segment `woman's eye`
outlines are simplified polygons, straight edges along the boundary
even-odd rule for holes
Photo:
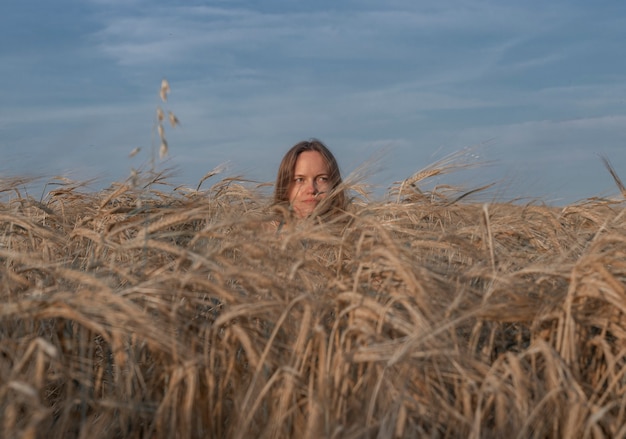
[[[296,182],[300,183],[304,181],[305,180],[301,177],[297,177],[293,180]]]
[[[323,183],[328,182],[328,177],[324,176],[320,177],[318,177],[318,181]]]

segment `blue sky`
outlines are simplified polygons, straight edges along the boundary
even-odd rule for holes
[[[272,181],[282,154],[297,141],[314,137],[323,140],[337,156],[345,176],[373,157],[379,157],[365,180],[383,188],[455,152],[475,147],[464,159],[490,163],[472,171],[441,177],[437,184],[462,183],[470,187],[495,181],[501,198],[530,197],[561,205],[592,196],[615,196],[618,191],[598,155],[607,156],[620,176],[626,177],[626,1],[553,1],[459,0],[435,2],[416,0],[255,1],[67,0],[5,0],[0,18],[0,176],[66,176],[81,180],[96,177],[100,186],[128,177],[131,169],[145,163],[154,142],[155,107],[173,111],[182,123],[175,129],[165,128],[171,154],[163,165],[176,168],[175,181],[194,186],[204,174],[223,162],[230,163],[226,175],[240,175],[260,181]],[[168,103],[160,103],[158,92],[162,78],[167,78],[172,89]],[[143,151],[131,159],[127,155],[137,146]]]

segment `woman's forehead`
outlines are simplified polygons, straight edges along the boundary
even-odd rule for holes
[[[300,153],[296,161],[294,169],[294,173],[298,174],[311,173],[329,173],[329,167],[325,159],[322,154],[317,151],[305,151]]]

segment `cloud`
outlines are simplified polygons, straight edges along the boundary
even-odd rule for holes
[[[69,106],[55,105],[51,105],[47,108],[20,108],[9,111],[3,114],[2,120],[6,127],[12,126],[19,127],[26,125],[65,123],[69,121],[78,124],[83,120],[90,119],[108,119],[117,118],[121,119],[144,112],[147,114],[152,114],[151,106],[139,103],[121,106],[117,104],[102,105],[95,103],[89,105]]]
[[[117,7],[130,6],[139,4],[143,3],[147,3],[146,0],[87,0],[87,2],[100,6],[111,7]]]
[[[110,15],[100,31],[91,36],[100,51],[136,74],[159,71],[173,79],[183,80],[195,88],[196,94],[209,79],[214,85],[204,98],[214,100],[221,95],[238,102],[245,98],[247,104],[257,98],[271,99],[272,95],[288,94],[284,101],[297,102],[297,96],[312,83],[323,84],[326,90],[315,90],[317,98],[353,113],[352,104],[358,112],[386,110],[390,115],[432,110],[483,108],[515,104],[510,98],[529,101],[528,93],[520,91],[517,95],[498,96],[498,84],[506,77],[552,66],[569,55],[565,53],[530,53],[519,59],[511,58],[518,48],[541,36],[546,26],[558,26],[576,16],[577,10],[556,5],[531,8],[489,1],[456,0],[453,6],[400,1],[388,3],[368,2],[364,9],[335,6],[331,9],[323,4],[306,11],[291,9],[288,3],[272,10],[259,5],[244,7],[241,3],[234,7],[222,2],[209,6],[171,6],[160,3],[137,14]]]
[[[169,106],[183,122],[181,128],[168,132],[173,160],[190,177],[229,159],[234,168],[271,180],[278,157],[299,139],[316,136],[326,140],[348,168],[380,147],[389,146],[385,160],[394,179],[402,178],[433,161],[432,152],[441,146],[448,151],[495,139],[487,154],[509,166],[526,166],[530,173],[549,173],[548,163],[555,169],[586,165],[597,149],[612,152],[623,148],[625,78],[620,73],[625,62],[612,55],[622,34],[614,17],[603,17],[598,8],[582,14],[581,7],[564,1],[516,4],[485,0],[453,0],[444,4],[413,0],[359,1],[304,3],[279,0],[190,2],[91,0],[87,19],[79,32],[97,31],[73,36],[81,48],[65,43],[42,53],[17,50],[0,58],[0,70],[14,80],[0,90],[12,108],[2,111],[2,133],[17,148],[28,149],[45,165],[97,167],[106,170],[127,168],[120,160],[132,147],[149,145],[158,85],[164,76],[172,84]],[[611,159],[617,167],[622,167],[619,156]],[[600,28],[604,32],[579,32]]]
[[[220,6],[160,6],[144,9],[140,15],[111,16],[95,37],[103,51],[123,65],[134,65],[166,59],[180,59],[191,53],[202,53],[220,57],[229,57],[220,50],[248,53],[259,51],[278,53],[291,57],[309,57],[325,59],[355,59],[376,57],[383,60],[404,57],[413,52],[428,54],[436,53],[441,47],[450,49],[452,37],[465,34],[464,48],[473,48],[472,53],[485,45],[485,35],[500,35],[500,39],[512,39],[517,35],[539,32],[546,23],[563,20],[562,12],[544,8],[533,10],[491,2],[479,3],[457,1],[454,6],[425,6],[421,3],[404,3],[395,9],[386,4],[368,10],[328,9],[323,6],[311,11],[264,12],[261,6],[257,9]]]
[[[626,115],[610,115],[608,116],[593,117],[565,120],[541,120],[499,125],[488,125],[466,129],[458,134],[458,140],[465,138],[468,142],[478,142],[492,137],[501,150],[499,157],[506,157],[507,161],[541,167],[556,165],[573,164],[577,162],[583,162],[604,151],[617,143],[626,143],[626,134],[623,129],[626,123]],[[626,157],[620,157],[621,162],[626,166]],[[606,145],[601,144],[599,139],[605,139]]]
[[[160,7],[140,16],[127,16],[115,17],[93,36],[103,51],[122,65],[134,65],[166,60],[180,60],[196,52],[219,57],[218,50],[225,48],[232,50],[253,50],[261,44],[267,44],[288,36],[296,30],[292,27],[277,25],[280,17],[270,14],[264,14],[248,10],[210,7],[186,7],[166,8]]]

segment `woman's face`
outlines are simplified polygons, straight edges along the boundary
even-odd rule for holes
[[[322,155],[316,151],[305,151],[300,153],[296,161],[294,172],[294,177],[289,186],[288,193],[288,197],[290,204],[293,208],[296,216],[300,218],[308,217],[319,203],[326,197],[331,188],[329,170],[327,165]]]

